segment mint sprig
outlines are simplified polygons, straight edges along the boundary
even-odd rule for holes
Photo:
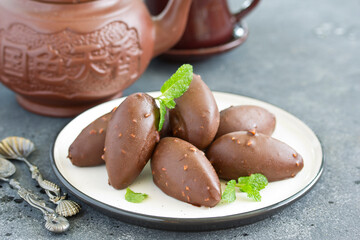
[[[238,187],[241,192],[243,192],[247,193],[247,197],[248,197],[256,201],[261,201],[261,199],[260,190],[264,189],[268,184],[268,180],[267,179],[264,175],[260,174],[251,174],[250,176],[238,178],[238,182],[237,184],[235,180],[230,180],[227,184],[225,189],[222,195],[222,200],[225,202],[230,203],[235,201],[236,199],[236,187]]]
[[[125,200],[127,200],[129,202],[135,203],[139,203],[146,199],[148,196],[147,194],[143,193],[138,193],[134,192],[129,188],[127,188],[125,196]]]
[[[166,108],[170,109],[174,108],[176,104],[174,99],[181,96],[186,92],[190,85],[193,77],[193,67],[189,64],[183,64],[163,85],[160,90],[162,94],[156,98],[160,104],[160,119],[158,129],[159,132],[162,129],[165,118],[166,112]]]
[[[263,189],[268,185],[268,181],[266,177],[264,175],[260,174],[253,174],[247,177],[240,177],[238,180],[238,184],[235,185],[241,190],[239,191],[246,192],[248,197],[253,199],[256,201],[261,201],[261,196],[259,191]]]
[[[225,189],[223,193],[222,194],[222,201],[229,203],[234,202],[236,199],[236,181],[234,180],[230,180],[227,184]]]

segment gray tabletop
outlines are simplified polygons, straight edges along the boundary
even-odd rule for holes
[[[313,189],[302,198],[269,218],[253,224],[225,230],[204,232],[171,232],[146,228],[124,223],[105,215],[82,202],[82,213],[70,219],[71,229],[63,235],[52,234],[45,230],[40,212],[31,209],[27,203],[19,201],[14,191],[6,183],[0,183],[0,239],[39,239],[58,238],[79,239],[180,239],[188,238],[207,239],[359,239],[360,193],[360,55],[360,2],[356,0],[340,1],[320,0],[316,1],[274,0],[261,2],[257,9],[246,19],[250,32],[248,40],[241,46],[230,52],[201,62],[193,63],[195,71],[200,74],[212,90],[227,92],[243,95],[269,102],[293,114],[306,123],[318,136],[322,144],[325,156],[325,167],[323,175]],[[21,108],[16,102],[14,93],[0,84],[0,139],[13,135],[28,137],[36,144],[37,150],[31,155],[30,160],[40,167],[44,177],[62,186],[51,168],[49,158],[50,147],[57,134],[70,119],[51,118],[33,114]],[[158,59],[154,59],[140,79],[123,93],[127,95],[139,91],[157,91],[161,85],[178,67],[180,63],[173,63]],[[30,179],[30,174],[24,165],[16,163],[18,171],[15,175],[23,185],[37,192],[41,192]],[[70,199],[76,198],[70,194]]]

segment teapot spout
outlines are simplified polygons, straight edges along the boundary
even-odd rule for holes
[[[180,39],[185,29],[187,21],[189,11],[192,0],[169,0],[169,1],[165,9],[157,16],[153,17],[154,26],[154,33],[155,43],[153,57],[154,57],[164,52],[169,49],[177,43]]]

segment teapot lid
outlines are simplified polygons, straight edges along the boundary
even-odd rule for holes
[[[31,0],[34,1],[48,3],[62,3],[69,4],[74,3],[72,4],[81,3],[94,1],[98,1],[96,0]]]

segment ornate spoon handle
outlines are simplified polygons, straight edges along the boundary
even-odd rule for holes
[[[38,182],[39,186],[45,190],[45,192],[49,198],[50,201],[57,205],[56,210],[55,208],[56,213],[60,214],[61,216],[68,217],[75,215],[79,212],[81,208],[79,204],[71,200],[66,200],[66,195],[65,193],[62,197],[60,194],[60,187],[55,184],[47,180],[44,180],[37,166],[33,165],[25,158],[21,158],[21,160],[25,162],[28,166],[32,174],[32,178],[36,180]]]
[[[18,195],[22,198],[32,206],[40,210],[41,210],[44,215],[45,223],[45,228],[51,232],[60,233],[64,232],[68,230],[70,225],[67,219],[63,217],[58,215],[54,210],[46,206],[46,204],[42,201],[38,200],[37,196],[31,192],[20,186],[19,182],[13,179],[12,179],[8,181],[11,186],[17,190]]]
[[[36,180],[41,188],[44,189],[50,201],[57,205],[55,211],[62,216],[67,217],[72,216],[76,214],[80,211],[81,207],[79,204],[71,200],[66,200],[66,193],[62,197],[60,187],[53,183],[47,180],[44,180],[37,166],[30,163],[26,158],[30,154],[35,150],[35,146],[30,140],[20,137],[12,137],[8,137],[0,141],[0,156],[10,159],[14,159],[22,161],[28,166],[32,174],[32,178]]]
[[[43,188],[51,201],[55,203],[61,199],[60,192],[60,187],[54,183],[51,182],[47,180],[44,180],[37,166],[36,166],[32,164],[25,158],[18,158],[18,160],[21,160],[25,162],[29,168],[32,174],[32,178],[36,180],[41,188]]]

